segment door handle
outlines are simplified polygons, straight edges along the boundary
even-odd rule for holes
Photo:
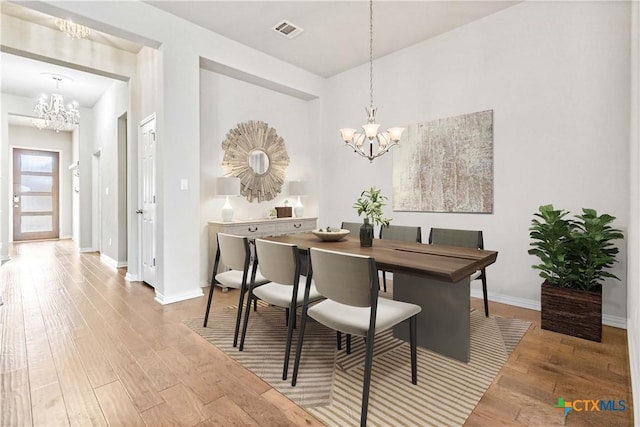
[[[138,209],[137,211],[136,209],[136,214],[143,214],[143,210],[142,209]]]

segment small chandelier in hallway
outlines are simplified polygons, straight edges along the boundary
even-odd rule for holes
[[[41,129],[52,129],[58,132],[62,130],[71,130],[73,126],[79,123],[80,114],[75,102],[65,106],[63,97],[59,94],[54,93],[48,98],[45,94],[40,97],[35,107],[38,118],[32,120],[33,125]],[[63,76],[55,75],[45,75],[56,81],[56,89],[58,89],[59,82],[72,80]]]
[[[376,109],[373,105],[373,0],[369,1],[369,36],[369,48],[370,92],[370,106],[366,109],[368,116],[367,123],[362,126],[364,133],[356,133],[356,129],[350,128],[346,128],[340,129],[341,135],[344,142],[358,154],[369,159],[371,163],[376,158],[388,152],[393,146],[397,145],[405,128],[399,127],[388,128],[386,132],[379,132],[378,129],[380,125],[375,122],[375,117]],[[377,148],[374,153],[374,141],[377,141]],[[368,145],[363,144],[368,139]]]
[[[71,21],[59,18],[55,18],[55,25],[65,34],[72,39],[81,39],[86,37],[92,32],[89,28],[83,25],[77,24]]]

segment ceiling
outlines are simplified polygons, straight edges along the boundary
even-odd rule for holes
[[[369,2],[360,0],[354,1],[151,1],[147,3],[222,35],[323,77],[328,77],[367,62],[369,58]],[[374,1],[374,59],[415,44],[476,20],[518,3],[514,1]],[[305,30],[298,36],[290,39],[274,31],[272,27],[285,19]]]
[[[222,35],[323,77],[328,77],[367,62],[369,57],[369,2],[360,0],[349,1],[167,1],[161,0],[147,3]],[[512,1],[403,1],[379,0],[374,3],[374,57],[380,57],[415,44],[496,12],[517,3]],[[33,98],[34,102],[41,94],[54,92],[56,88],[53,80],[42,78],[41,73],[55,73],[71,78],[74,82],[59,88],[66,102],[77,101],[81,107],[91,108],[113,82],[110,78],[18,56],[7,53],[0,54],[2,92]],[[1,1],[2,13],[40,25],[55,28],[54,17],[5,1]],[[142,46],[92,29],[91,40],[131,52],[138,52]],[[304,29],[296,38],[290,39],[272,30],[273,26],[284,19]]]

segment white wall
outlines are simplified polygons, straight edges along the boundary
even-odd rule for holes
[[[299,180],[308,182],[310,194],[302,199],[305,217],[317,216],[318,207],[318,169],[315,165],[318,142],[317,133],[309,131],[316,127],[318,101],[307,101],[241,81],[206,70],[200,70],[200,123],[201,127],[200,164],[201,226],[200,239],[200,282],[204,287],[208,280],[208,240],[207,221],[220,221],[224,198],[215,196],[215,178],[227,174],[221,165],[224,155],[221,145],[228,131],[235,128],[239,123],[254,120],[264,121],[283,138],[290,160],[282,191],[274,200],[262,202],[250,202],[243,197],[235,197],[231,199],[235,220],[267,218],[267,209],[282,205],[287,198],[293,206],[298,199],[288,195],[288,181]]]
[[[386,212],[394,217],[394,224],[421,225],[425,242],[431,227],[478,229],[484,230],[486,248],[499,251],[498,262],[487,270],[490,297],[499,300],[535,307],[539,300],[541,278],[530,267],[536,260],[527,254],[529,242],[528,231],[532,215],[540,205],[548,203],[578,213],[582,207],[590,207],[617,216],[616,225],[626,231],[629,223],[629,166],[627,161],[629,151],[629,4],[621,2],[525,2],[435,38],[380,59],[374,63],[375,104],[379,107],[377,121],[383,126],[404,125],[490,109],[494,110],[494,213],[490,215],[392,212],[389,206]],[[321,222],[337,226],[341,221],[357,219],[352,203],[362,190],[372,185],[380,187],[385,195],[392,196],[392,157],[387,155],[370,163],[341,147],[338,128],[362,124],[366,119],[363,109],[368,103],[368,66],[362,66],[334,77],[329,82],[323,150],[323,184],[320,210]],[[604,289],[604,321],[624,324],[626,316],[627,249],[624,241],[614,273],[623,280],[607,283]]]
[[[60,238],[71,238],[73,233],[72,226],[72,174],[68,167],[72,161],[72,136],[71,132],[57,132],[46,129],[40,130],[34,127],[10,125],[8,134],[9,140],[10,154],[13,148],[23,148],[59,152],[59,158],[59,235]],[[13,225],[13,219],[12,210],[10,210],[9,221]],[[10,240],[13,240],[13,227],[10,227]],[[10,179],[8,183],[12,184],[14,180]]]
[[[94,106],[94,121],[93,152],[100,150],[100,171],[101,179],[100,188],[97,187],[98,183],[94,182],[93,187],[101,199],[102,210],[101,215],[102,224],[95,224],[101,232],[102,254],[121,265],[126,265],[126,250],[120,246],[119,241],[122,237],[119,232],[122,229],[126,229],[126,222],[119,214],[120,207],[126,202],[126,194],[121,194],[119,187],[119,171],[126,171],[126,164],[118,164],[118,118],[127,112],[129,99],[128,94],[128,86],[125,82],[115,81]]]

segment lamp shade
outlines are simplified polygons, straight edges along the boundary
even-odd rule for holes
[[[236,177],[217,177],[216,180],[216,194],[220,196],[240,196],[240,178]]]
[[[308,194],[306,182],[300,181],[291,181],[289,184],[289,194],[295,196],[305,196]]]

